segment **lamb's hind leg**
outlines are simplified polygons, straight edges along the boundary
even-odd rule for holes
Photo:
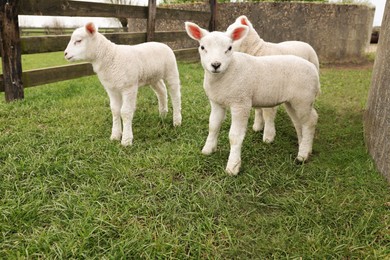
[[[316,123],[317,125],[318,116],[316,110],[310,105],[306,105],[299,104],[301,105],[293,107],[289,104],[286,104],[286,109],[290,116],[293,122],[297,132],[298,137],[299,149],[298,155],[296,159],[301,162],[306,161],[311,153],[312,152],[312,148],[315,131]]]
[[[313,139],[314,139],[316,125],[318,120],[318,115],[315,109],[311,108],[310,114],[308,115],[306,121],[305,119],[302,125],[302,139],[299,145],[299,150],[297,158],[298,161],[302,162],[307,160],[309,156],[312,152]]]
[[[172,104],[173,114],[173,125],[176,126],[180,126],[182,122],[181,107],[181,89],[179,76],[178,72],[173,75],[169,77],[167,77],[167,81],[169,85],[169,92]]]
[[[288,103],[283,104],[285,105],[286,110],[292,121],[295,128],[297,134],[298,144],[300,144],[302,139],[302,125],[297,115],[297,113],[293,107]]]
[[[167,114],[168,110],[168,105],[167,90],[163,80],[160,80],[153,84],[152,83],[152,88],[154,91],[157,97],[159,106],[159,112],[160,116],[164,118]]]

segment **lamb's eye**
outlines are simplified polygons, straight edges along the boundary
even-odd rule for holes
[[[82,40],[79,40],[75,41],[75,44],[77,44],[81,43]]]
[[[202,49],[200,50],[205,50],[205,47],[203,46],[199,47]]]
[[[228,46],[230,47],[225,51],[225,55],[226,54],[232,50],[232,46]]]

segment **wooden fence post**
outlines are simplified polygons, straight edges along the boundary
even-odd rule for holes
[[[209,0],[210,5],[210,9],[211,15],[209,25],[209,31],[211,32],[216,30],[217,8],[217,0]]]
[[[21,49],[18,19],[18,14],[19,0],[0,0],[0,51],[2,58],[3,80],[6,102],[24,98],[24,93],[22,81]]]
[[[148,10],[147,29],[147,41],[153,41],[154,39],[155,30],[156,14],[156,0],[148,0]]]

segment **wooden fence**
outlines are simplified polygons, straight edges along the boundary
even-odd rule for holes
[[[217,0],[210,0],[210,12],[169,9],[156,7],[156,0],[149,0],[148,7],[72,1],[62,0],[0,0],[0,53],[2,60],[3,75],[0,75],[0,92],[5,92],[5,98],[7,102],[24,98],[24,88],[76,78],[93,74],[92,66],[88,63],[83,63],[26,71],[22,71],[21,54],[25,54],[64,51],[71,35],[45,36],[20,36],[20,30],[18,24],[18,15],[76,16],[93,17],[138,18],[147,19],[146,33],[109,33],[104,35],[109,39],[118,44],[136,44],[148,41],[173,41],[187,36],[185,31],[165,32],[155,32],[155,22],[160,19],[203,21],[210,18],[209,27],[211,31],[215,29],[216,4]],[[196,48],[175,50],[175,54],[178,60],[188,60],[196,57]]]

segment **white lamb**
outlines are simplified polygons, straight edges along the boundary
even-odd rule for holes
[[[319,78],[317,68],[311,63],[299,57],[291,55],[286,55],[255,57],[247,54],[233,51],[232,46],[234,42],[245,37],[249,29],[245,26],[239,25],[226,32],[209,32],[190,22],[186,22],[185,25],[188,35],[200,43],[199,51],[202,65],[205,71],[204,80],[204,88],[211,105],[211,112],[209,120],[209,134],[202,150],[202,154],[210,154],[217,150],[217,139],[220,128],[225,116],[226,109],[230,107],[232,120],[229,134],[230,148],[230,153],[226,169],[227,173],[235,176],[239,171],[241,164],[241,148],[246,130],[251,107],[272,107],[284,103],[287,111],[292,120],[298,136],[299,150],[297,160],[301,162],[307,160],[312,150],[312,146],[318,115],[313,106],[316,97],[320,90]]]
[[[156,94],[159,104],[159,112],[161,116],[165,116],[168,111],[167,91],[164,80],[169,84],[169,90],[172,101],[173,113],[173,125],[177,126],[181,125],[181,104],[180,81],[175,56],[172,50],[165,44],[154,42],[146,43],[132,46],[126,45],[116,45],[100,34],[93,23],[89,23],[84,26],[75,30],[65,51],[65,58],[69,61],[73,61],[84,60],[90,62],[100,81],[104,87],[109,97],[113,120],[111,140],[121,140],[121,145],[126,146],[131,145],[133,140],[132,123],[133,116],[136,108],[136,102],[138,87],[150,84]],[[121,118],[123,122],[123,134],[122,129]]]
[[[229,26],[228,30],[238,25],[245,25],[249,27],[248,35],[243,39],[235,42],[233,45],[234,50],[246,53],[255,56],[282,55],[295,55],[303,58],[309,61],[315,65],[319,72],[319,61],[316,52],[309,44],[301,41],[287,41],[279,43],[273,43],[264,41],[258,34],[249,20],[244,14],[236,19],[235,23]],[[274,121],[277,113],[277,107],[272,108],[263,108],[265,109],[257,108],[255,110],[255,118],[253,126],[253,131],[261,131],[264,127],[263,141],[270,144],[274,140],[276,133]]]

